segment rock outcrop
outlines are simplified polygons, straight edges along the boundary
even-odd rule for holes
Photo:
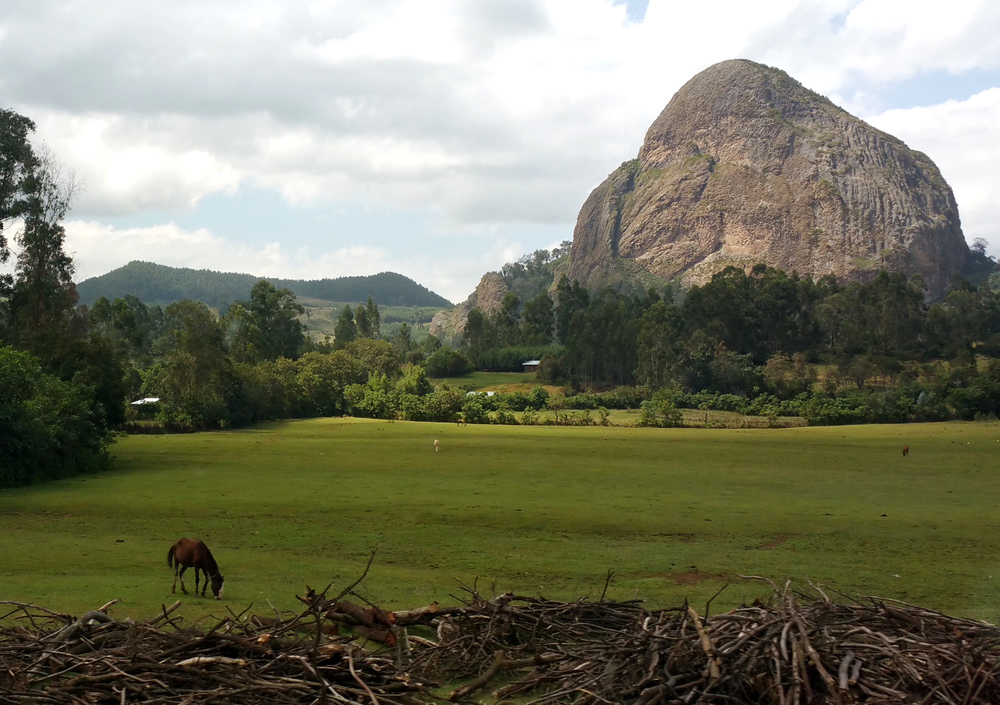
[[[578,216],[571,253],[571,277],[593,286],[641,271],[662,280],[681,275],[686,285],[702,283],[727,265],[746,266],[761,263],[815,277],[833,273],[840,280],[865,279],[883,268],[921,274],[931,296],[942,294],[952,277],[960,273],[969,254],[953,193],[932,161],[895,138],[872,127],[804,87],[782,71],[743,59],[718,63],[695,76],[679,90],[647,132],[637,159],[624,164],[591,193]]]
[[[466,300],[454,308],[449,310],[440,311],[433,317],[429,329],[429,333],[440,338],[449,338],[464,331],[467,322],[468,316],[472,309],[477,307],[488,315],[493,313],[499,309],[504,297],[509,289],[502,276],[497,272],[489,272],[484,275],[474,291]]]

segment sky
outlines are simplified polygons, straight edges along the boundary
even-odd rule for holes
[[[967,240],[985,238],[990,255],[1000,254],[1000,3],[995,0],[626,0],[87,0],[6,0],[0,8],[0,104],[35,120],[37,137],[77,179],[80,189],[65,226],[79,281],[139,259],[174,266],[306,279],[398,271],[457,303],[469,296],[483,274],[532,251],[571,239],[577,214],[586,197],[619,163],[635,157],[648,127],[682,84],[717,61],[742,57],[778,67],[857,116],[930,156],[954,190]]]

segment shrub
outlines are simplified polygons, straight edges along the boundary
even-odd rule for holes
[[[682,415],[671,400],[664,395],[656,394],[652,399],[642,402],[640,416],[637,422],[637,426],[650,427],[681,427],[683,419]]]
[[[467,423],[481,423],[488,422],[488,412],[484,404],[480,395],[467,396],[462,406],[462,413]]]
[[[460,353],[446,346],[442,346],[424,360],[423,365],[430,377],[455,377],[466,373],[471,367],[468,360]]]
[[[110,459],[107,450],[112,436],[102,425],[103,419],[96,415],[88,387],[64,381],[43,372],[36,358],[27,353],[0,346],[0,486],[13,486],[105,469]]]
[[[502,406],[494,412],[493,419],[493,423],[503,425],[517,425],[518,421],[517,417],[510,409],[505,406]]]

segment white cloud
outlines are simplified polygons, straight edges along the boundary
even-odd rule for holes
[[[420,209],[439,224],[429,235],[461,231],[488,241],[513,224],[562,224],[569,232],[584,198],[617,164],[636,155],[646,130],[676,90],[696,72],[722,59],[744,57],[780,66],[814,90],[824,92],[862,116],[881,113],[880,87],[932,73],[1000,68],[1000,4],[991,0],[954,0],[946,5],[928,0],[719,0],[709,3],[650,0],[643,22],[630,21],[625,6],[605,0],[227,0],[154,3],[102,0],[83,4],[46,0],[11,0],[0,11],[0,82],[9,105],[36,119],[41,135],[85,185],[74,216],[96,222],[125,214],[182,213],[214,194],[231,194],[244,188],[273,190],[295,207],[361,203],[372,208]],[[970,238],[992,225],[989,201],[997,195],[995,179],[981,178],[980,152],[992,153],[992,142],[972,142],[941,122],[976,110],[960,107],[880,116],[880,125],[926,151],[954,184]],[[295,260],[296,232],[285,232],[280,247],[288,266],[308,267],[308,258]],[[528,251],[546,243],[510,240],[506,245]],[[331,243],[332,252],[352,245],[347,239]],[[478,266],[466,257],[456,269]]]
[[[88,185],[76,211],[85,217],[189,207],[211,193],[232,192],[241,182],[276,189],[295,205],[363,198],[374,204],[427,205],[460,222],[571,222],[587,193],[616,165],[636,153],[646,128],[673,92],[693,72],[725,57],[748,40],[758,15],[743,2],[728,0],[719,7],[668,11],[668,4],[652,2],[644,24],[628,21],[625,8],[605,0],[402,0],[301,3],[213,3],[204,14],[192,3],[122,10],[121,0],[98,2],[89,20],[75,7],[52,1],[19,6],[13,40],[0,45],[0,80]],[[713,42],[677,27],[703,25],[721,15],[731,20],[715,26]],[[788,12],[795,0],[772,0],[770,17]],[[56,44],[55,55],[35,56],[34,46]]]
[[[764,61],[779,66],[811,88],[834,97],[857,110],[878,101],[872,92],[893,82],[910,79],[926,72],[942,71],[957,74],[973,69],[995,69],[1000,65],[1000,5],[993,0],[955,0],[944,4],[934,0],[800,0],[795,9],[773,25],[760,27],[747,50]]]
[[[868,119],[872,124],[903,139],[909,146],[924,152],[934,160],[954,190],[967,240],[982,236],[991,243],[990,254],[1000,255],[1000,174],[995,166],[1000,162],[1000,88],[992,88],[963,101],[949,101],[940,105],[902,110],[892,110]]]

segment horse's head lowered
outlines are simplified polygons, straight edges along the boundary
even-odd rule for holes
[[[221,600],[223,596],[224,577],[218,572],[210,577],[211,581],[211,587],[213,594],[217,600]]]

